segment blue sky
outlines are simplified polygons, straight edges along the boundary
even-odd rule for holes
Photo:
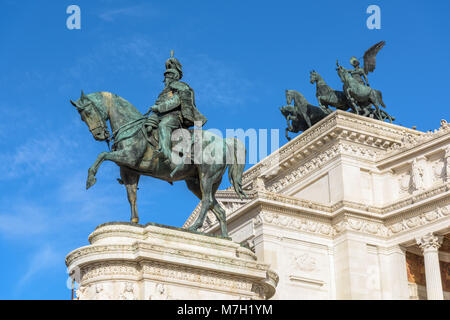
[[[397,124],[425,131],[439,127],[440,118],[449,118],[448,94],[450,81],[449,1],[431,1],[223,1],[55,0],[28,1],[0,0],[0,91],[0,299],[69,299],[70,292],[65,285],[67,277],[64,257],[69,251],[88,243],[87,238],[97,225],[109,221],[128,221],[130,213],[125,191],[116,181],[120,171],[114,163],[104,163],[97,176],[98,183],[88,191],[84,190],[87,170],[107,144],[94,141],[68,99],[78,99],[80,92],[109,91],[126,98],[144,113],[153,103],[162,87],[164,64],[172,48],[184,67],[185,80],[195,89],[197,106],[208,119],[207,128],[280,129],[280,145],[287,143],[284,135],[285,121],[277,108],[285,104],[284,89],[293,89],[302,93],[311,103],[316,104],[315,89],[309,82],[309,70],[316,69],[333,88],[340,89],[341,84],[335,70],[336,58],[347,66],[350,56],[362,56],[365,50],[378,41],[385,40],[387,44],[377,57],[377,69],[368,77],[372,86],[382,91],[388,112],[397,118]],[[138,204],[141,221],[181,226],[198,202],[181,181],[172,186],[165,182],[145,177],[140,182]],[[66,8],[72,4],[81,6],[82,30],[68,30]],[[371,3],[381,7],[381,30],[368,30],[366,9]]]

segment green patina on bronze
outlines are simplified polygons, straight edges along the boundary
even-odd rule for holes
[[[137,193],[139,180],[141,175],[151,176],[171,183],[184,180],[189,188],[201,201],[201,207],[198,217],[189,229],[195,231],[202,227],[208,210],[215,214],[220,225],[222,236],[228,237],[225,211],[215,198],[215,194],[222,180],[222,177],[228,167],[229,179],[239,197],[246,197],[242,187],[242,175],[245,165],[246,152],[245,145],[236,138],[224,139],[210,132],[199,129],[188,129],[194,125],[201,128],[207,120],[197,109],[195,103],[194,92],[186,83],[179,81],[183,75],[181,63],[171,53],[171,58],[166,61],[165,86],[158,98],[147,114],[143,115],[129,102],[117,95],[106,92],[98,92],[85,95],[83,91],[79,100],[71,102],[76,108],[95,139],[99,141],[114,142],[110,152],[102,152],[88,171],[86,186],[87,190],[97,182],[95,176],[101,164],[107,160],[116,163],[120,168],[121,178],[117,180],[126,187],[128,199],[131,207],[131,220],[134,224],[139,222],[137,206]],[[181,136],[189,138],[185,146],[186,140],[172,141],[173,130],[184,130]],[[108,130],[107,120],[111,126],[112,134]],[[179,158],[177,163],[173,160],[174,154]]]
[[[325,117],[333,111],[329,106],[345,111],[349,110],[354,113],[383,121],[387,120],[392,123],[395,119],[385,111],[379,108],[379,106],[386,108],[382,99],[382,93],[378,90],[373,89],[369,86],[367,75],[375,70],[376,64],[376,55],[385,46],[385,41],[381,41],[367,50],[364,55],[364,67],[360,68],[360,62],[355,56],[349,60],[354,69],[346,69],[338,64],[336,70],[343,84],[343,91],[337,91],[330,88],[319,74],[314,70],[310,72],[310,83],[316,85],[316,97],[320,106],[314,106],[308,103],[301,93],[291,90],[286,90],[286,96],[289,104],[279,109],[287,121],[286,136],[289,141],[288,132],[298,133],[300,131],[304,131]],[[293,100],[295,105],[290,105]]]

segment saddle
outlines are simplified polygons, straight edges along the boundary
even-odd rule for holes
[[[152,145],[155,149],[156,151],[159,147],[159,143],[158,124],[154,121],[155,120],[150,118],[146,120],[147,121],[143,124],[144,130],[144,135],[146,135],[146,139],[148,143]]]

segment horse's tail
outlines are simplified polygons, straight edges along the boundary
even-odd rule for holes
[[[378,90],[375,92],[377,92],[379,99],[379,101],[382,107],[385,108],[386,108],[386,106],[383,101],[382,96],[382,92]]]
[[[230,183],[232,184],[235,191],[241,199],[247,197],[246,193],[242,190],[242,177],[245,166],[246,153],[246,149],[244,144],[239,139],[235,138],[227,138],[226,141],[228,151],[227,154],[228,172]]]

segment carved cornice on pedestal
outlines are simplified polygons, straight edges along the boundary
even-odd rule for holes
[[[184,288],[194,289],[200,292],[209,292],[235,299],[237,294],[245,298],[260,299],[269,298],[274,295],[278,279],[278,275],[269,269],[269,265],[258,262],[253,252],[229,240],[154,225],[140,226],[127,223],[113,223],[99,226],[90,236],[91,245],[76,249],[67,255],[66,262],[71,275],[81,285],[78,291],[80,299],[143,299],[142,294],[138,295],[137,286],[153,285],[158,284],[172,286],[171,299],[186,298]]]

